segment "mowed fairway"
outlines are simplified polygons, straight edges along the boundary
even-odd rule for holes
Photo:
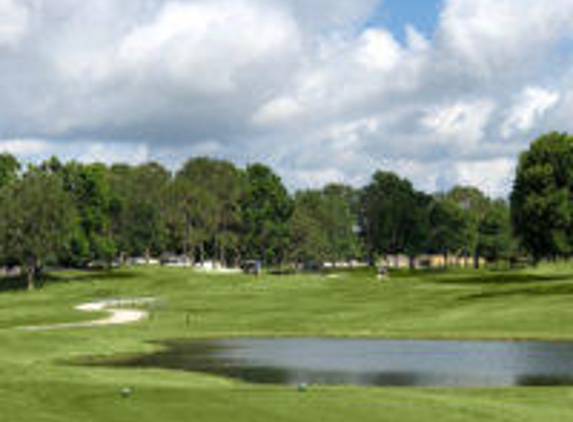
[[[441,389],[312,387],[304,394],[290,387],[254,386],[213,376],[172,371],[92,368],[66,365],[66,361],[82,357],[149,352],[154,349],[153,340],[180,338],[269,337],[281,336],[506,339],[528,339],[573,340],[573,266],[562,265],[510,272],[471,271],[401,274],[382,284],[368,271],[338,274],[335,278],[318,275],[279,276],[205,275],[182,269],[126,269],[111,273],[66,273],[37,292],[0,292],[0,421],[354,421],[560,421],[573,419],[573,388],[475,389]],[[74,311],[74,305],[102,299],[151,296],[157,298],[149,319],[133,325],[38,332],[29,332],[18,328],[24,326],[88,320],[102,316]],[[122,398],[120,392],[124,386],[134,389],[131,398]]]

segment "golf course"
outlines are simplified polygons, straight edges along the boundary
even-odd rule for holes
[[[286,385],[257,385],[208,374],[172,370],[106,367],[86,364],[93,361],[148,354],[158,350],[160,341],[173,340],[244,338],[354,338],[573,341],[573,265],[554,264],[519,270],[458,270],[396,273],[381,283],[370,270],[360,270],[280,276],[265,274],[258,276],[203,273],[181,268],[141,267],[105,272],[64,271],[51,274],[42,288],[31,293],[10,289],[10,281],[0,281],[6,288],[0,295],[0,413],[5,421],[232,421],[351,421],[469,421],[476,420],[509,421],[558,421],[573,418],[573,387],[468,388],[383,388],[309,385],[305,391]],[[75,308],[79,305],[96,301],[144,297],[155,300],[132,304],[147,313],[145,318],[129,324],[27,330],[31,327],[76,323],[107,318],[108,311],[84,312]]]

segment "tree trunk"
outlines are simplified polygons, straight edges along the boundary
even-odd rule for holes
[[[473,257],[474,265],[474,269],[480,269],[480,259],[479,255],[477,251],[475,251]]]
[[[187,257],[189,256],[189,249],[190,251],[189,244],[189,234],[187,228],[185,231],[185,238],[184,238],[182,243],[183,249],[183,255]]]
[[[219,247],[219,258],[220,264],[222,268],[226,268],[225,250],[224,246],[220,244]]]
[[[27,277],[27,285],[28,291],[32,291],[35,290],[35,267],[33,266],[29,266],[26,271]]]
[[[202,242],[199,247],[200,256],[200,260],[201,266],[202,268],[204,265],[204,256],[205,254],[204,245]]]
[[[240,249],[237,247],[235,247],[235,257],[234,255],[235,268],[240,268],[241,266],[241,256]]]
[[[416,269],[416,259],[417,258],[409,256],[409,267],[410,271],[415,271]]]

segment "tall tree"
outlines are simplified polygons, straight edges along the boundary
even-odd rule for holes
[[[573,251],[572,239],[573,235],[573,138],[565,133],[552,133],[541,137],[531,144],[531,148],[520,156],[516,177],[511,197],[511,213],[515,231],[524,249],[529,252],[536,262],[544,258],[569,257]]]
[[[361,250],[358,235],[358,205],[359,195],[357,191],[350,187],[341,185],[327,185],[322,192],[325,210],[323,219],[324,229],[327,234],[329,247],[328,259],[335,263],[360,258],[361,256]]]
[[[19,172],[21,167],[19,162],[13,155],[9,154],[0,154],[0,188],[1,188],[11,182],[15,181]]]
[[[45,173],[36,169],[31,169],[22,179],[12,183],[2,190],[0,197],[0,243],[12,261],[22,266],[27,276],[29,290],[35,289],[36,276],[45,265],[56,259],[59,252],[68,245],[70,235],[75,223],[75,211],[73,203],[62,187],[62,182],[59,177]]]
[[[113,166],[109,172],[112,201],[112,229],[117,247],[122,253],[134,256],[145,256],[149,258],[152,254],[159,255],[164,251],[166,243],[166,221],[164,211],[166,204],[167,187],[171,177],[169,172],[162,166],[156,163],[149,163],[135,167],[120,165]]]
[[[462,209],[456,202],[444,195],[436,195],[431,202],[429,212],[429,220],[430,226],[429,233],[428,246],[429,252],[443,254],[446,266],[448,262],[449,255],[461,255],[467,248],[469,235],[468,234],[473,228],[473,222],[468,212]]]
[[[489,262],[497,262],[501,260],[509,260],[516,254],[516,245],[513,238],[512,233],[511,221],[509,208],[506,202],[502,200],[492,201],[481,222],[478,228],[479,234],[479,243],[478,245],[479,255],[484,258]]]
[[[291,254],[298,262],[309,262],[322,263],[329,261],[334,263],[357,258],[359,254],[359,249],[356,231],[356,219],[351,210],[347,191],[327,187],[322,191],[313,190],[298,192],[295,196],[295,203],[294,212],[290,222],[290,234]]]
[[[244,253],[252,258],[259,258],[270,264],[277,264],[282,262],[287,252],[289,237],[289,230],[288,223],[293,211],[293,202],[279,177],[269,168],[261,164],[256,164],[246,167],[246,188],[241,203],[241,211],[244,229],[243,234]]]
[[[309,263],[323,264],[328,259],[331,246],[329,243],[329,236],[327,224],[327,204],[323,195],[318,191],[303,191],[296,194],[294,200],[294,211],[289,221],[290,239],[289,238],[290,251],[289,255],[291,259],[298,263],[304,264]]]
[[[8,154],[0,154],[0,195],[3,188],[14,182],[18,179],[18,174],[20,170],[20,164],[16,158],[12,155]],[[5,247],[0,243],[0,265],[11,264]]]
[[[59,174],[63,181],[65,191],[71,195],[78,213],[79,224],[74,231],[68,255],[65,259],[66,263],[75,266],[84,266],[93,261],[102,261],[109,264],[116,255],[116,246],[113,239],[111,227],[112,199],[108,175],[108,169],[103,164],[93,164],[87,165],[71,162],[63,166]]]
[[[479,268],[480,264],[479,247],[480,238],[479,237],[479,228],[490,206],[490,202],[486,195],[478,189],[474,187],[462,187],[458,186],[453,188],[447,195],[448,199],[455,202],[466,215],[469,224],[466,226],[465,237],[465,254],[471,256],[473,260],[475,268]]]
[[[230,255],[238,258],[240,223],[240,201],[244,188],[244,181],[241,173],[231,162],[201,157],[189,160],[177,174],[176,181],[179,190],[180,206],[182,196],[187,196],[188,204],[187,211],[192,211],[193,216],[187,215],[196,223],[188,227],[193,229],[195,242],[198,247],[201,261],[206,254],[212,258],[224,263]],[[198,201],[203,203],[198,207],[193,205]]]
[[[391,255],[407,254],[411,259],[424,250],[428,235],[428,198],[416,191],[408,180],[403,179],[392,173],[386,172],[377,172],[369,185],[364,188],[361,198],[361,212],[360,221],[362,233],[372,261],[376,255],[386,256]]]

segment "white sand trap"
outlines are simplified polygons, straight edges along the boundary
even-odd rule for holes
[[[66,323],[50,325],[22,327],[22,329],[30,331],[57,330],[61,329],[82,328],[91,328],[95,327],[119,325],[136,323],[148,317],[149,312],[141,309],[127,309],[123,307],[131,307],[153,303],[155,298],[132,298],[130,299],[117,299],[105,300],[79,305],[74,308],[85,312],[98,312],[105,311],[111,313],[108,317],[101,319],[92,321],[72,323]]]

